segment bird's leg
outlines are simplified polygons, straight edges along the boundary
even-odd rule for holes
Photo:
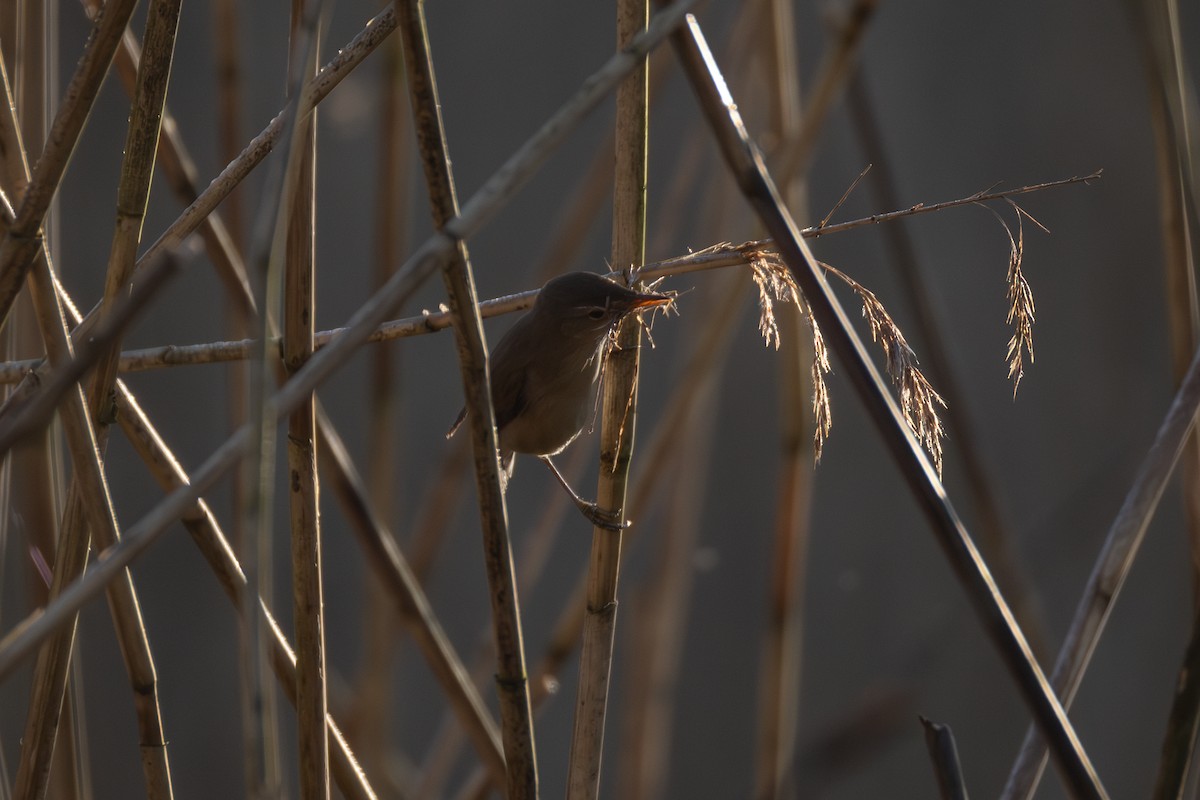
[[[575,492],[553,463],[548,456],[537,456],[549,469],[561,486],[566,490],[581,513],[591,522],[595,525],[609,530],[618,531],[629,527],[631,522],[620,519],[614,512],[600,508],[596,503],[584,500]]]

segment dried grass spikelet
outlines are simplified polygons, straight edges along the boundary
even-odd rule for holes
[[[1035,304],[1031,287],[1023,272],[1023,219],[1028,219],[1044,232],[1049,233],[1048,229],[1010,198],[1004,198],[1014,210],[1017,221],[1017,231],[1015,237],[1009,223],[995,210],[988,206],[983,206],[995,216],[1005,231],[1010,243],[1009,262],[1006,278],[1008,309],[1005,322],[1013,326],[1013,333],[1007,345],[1006,360],[1009,368],[1008,376],[1013,382],[1014,398],[1024,374],[1024,358],[1027,354],[1030,363],[1034,363],[1034,353],[1032,329],[1035,318]]]
[[[814,354],[811,370],[814,426],[814,457],[819,462],[832,425],[831,409],[828,390],[824,377],[831,369],[828,350],[821,331],[808,304],[790,272],[781,260],[777,252],[759,249],[744,250],[747,257],[753,279],[758,290],[760,316],[759,329],[767,346],[780,347],[780,333],[774,311],[774,302],[781,301],[795,304],[810,327]]]
[[[863,315],[867,319],[872,337],[884,351],[887,372],[899,391],[900,408],[907,423],[929,454],[940,477],[942,472],[943,456],[942,439],[945,431],[938,415],[938,407],[946,408],[945,400],[937,393],[919,368],[915,354],[898,326],[874,293],[836,268],[821,262],[822,267],[829,273],[839,278],[856,292],[863,304]]]
[[[823,446],[831,430],[832,423],[831,410],[828,389],[823,376],[831,371],[828,349],[822,333],[807,302],[802,300],[799,304],[801,312],[807,321],[811,331],[814,356],[811,368],[811,377],[813,388],[814,440],[814,456],[818,462],[823,451]]]
[[[656,292],[670,297],[670,302],[664,305],[653,307],[647,310],[637,311],[625,318],[620,324],[610,329],[601,349],[599,356],[604,363],[613,351],[620,349],[619,332],[624,324],[636,324],[647,338],[653,350],[655,346],[651,332],[653,319],[660,311],[666,318],[673,310],[678,316],[675,300],[679,293],[675,290],[661,289],[658,285],[666,278],[660,278],[645,285],[646,290]],[[626,398],[617,433],[617,443],[623,442],[636,393],[630,393]],[[638,271],[631,267],[622,271],[625,286],[633,288],[639,279]],[[599,415],[603,392],[597,392],[593,412],[592,428]],[[614,461],[611,466],[612,471],[616,470],[618,464]],[[607,376],[607,364],[603,370]],[[651,318],[648,322],[647,315]]]

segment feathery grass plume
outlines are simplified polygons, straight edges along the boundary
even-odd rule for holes
[[[1023,272],[1023,218],[1027,218],[1044,232],[1049,233],[1047,228],[1013,200],[1006,197],[1005,201],[1014,209],[1017,220],[1017,232],[1015,236],[1009,223],[994,209],[984,205],[1000,222],[1010,242],[1009,263],[1006,279],[1009,309],[1006,316],[1006,322],[1015,328],[1007,346],[1006,358],[1009,368],[1008,378],[1013,380],[1014,399],[1024,373],[1024,355],[1028,355],[1030,364],[1034,362],[1032,329],[1035,318],[1035,305],[1032,289]]]
[[[831,371],[828,349],[823,335],[807,302],[800,302],[800,309],[811,330],[814,356],[811,368],[811,375],[813,387],[814,454],[815,460],[819,461],[823,450],[823,445],[831,430],[832,422],[828,389],[823,376]]]
[[[752,272],[752,277],[758,290],[759,304],[759,329],[767,346],[773,346],[777,351],[781,343],[779,328],[774,313],[774,301],[789,302],[803,308],[800,291],[793,277],[776,252],[760,249],[749,249],[744,252]],[[719,244],[710,249],[729,248],[729,244]]]
[[[1014,332],[1008,343],[1006,356],[1009,367],[1008,377],[1013,380],[1013,392],[1015,396],[1023,375],[1023,353],[1027,353],[1031,364],[1034,360],[1032,329],[1035,317],[1035,305],[1031,287],[1022,271],[1023,251],[1023,231],[1022,216],[1026,216],[1045,231],[1045,228],[1013,201],[1009,202],[1016,211],[1018,227],[1015,239],[1009,225],[1000,218],[1010,241],[1009,264],[1006,279],[1008,285],[1007,294],[1009,305],[1006,322],[1014,326]]]
[[[937,412],[938,406],[946,407],[945,401],[933,388],[919,368],[916,356],[900,329],[875,294],[836,268],[821,262],[823,268],[846,283],[861,299],[872,337],[884,351],[887,371],[900,392],[900,407],[906,421],[928,452],[939,475],[942,471],[942,443],[944,429]]]
[[[831,369],[828,350],[820,329],[794,278],[775,251],[754,248],[744,250],[758,291],[760,312],[759,329],[768,347],[773,346],[778,350],[780,343],[780,333],[774,313],[774,301],[781,301],[795,304],[811,329],[814,355],[811,371],[813,391],[814,439],[814,459],[819,462],[832,425],[831,410],[828,390],[824,377]],[[715,245],[719,248],[729,245]]]

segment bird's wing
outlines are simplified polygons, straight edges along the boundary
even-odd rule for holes
[[[513,345],[512,338],[506,336],[502,338],[490,358],[491,393],[498,431],[518,416],[526,407],[528,400],[525,385],[527,370],[509,362],[528,356],[522,354],[519,347]],[[466,418],[467,410],[464,405],[446,435],[447,438],[452,437]]]
[[[493,367],[491,371],[492,382],[491,389],[495,413],[497,430],[502,430],[504,426],[519,416],[526,407],[528,400],[526,389],[527,369],[497,369]],[[505,354],[497,349],[497,363]]]

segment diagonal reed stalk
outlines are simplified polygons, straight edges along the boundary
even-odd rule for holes
[[[316,445],[316,398],[314,393],[287,420],[287,452],[291,531],[292,589],[297,662],[298,761],[300,772],[300,796],[306,800],[327,800],[330,793],[329,770],[329,744],[325,722],[328,713],[326,670],[322,551]],[[314,350],[316,230],[316,109],[301,121],[295,135],[296,158],[294,179],[280,199],[287,209],[284,271],[283,358],[285,370],[290,374],[301,368]],[[292,0],[289,74],[296,76],[291,85],[298,87],[315,75],[320,38],[317,0]],[[305,43],[313,58],[306,58]]]
[[[489,589],[497,659],[496,685],[499,701],[509,800],[534,800],[538,795],[537,764],[522,631],[503,487],[501,483],[495,413],[492,404],[487,351],[472,270],[465,240],[457,241],[454,255],[443,264],[443,279],[447,290],[468,413],[483,540],[484,559]],[[398,9],[418,150],[423,164],[435,227],[441,231],[459,212],[438,96],[422,0],[405,0]]]
[[[1178,384],[1185,374],[1192,351],[1200,342],[1200,290],[1197,286],[1197,270],[1200,266],[1200,230],[1197,226],[1197,194],[1200,188],[1200,153],[1195,142],[1195,129],[1200,123],[1194,84],[1189,78],[1181,29],[1178,1],[1170,0],[1159,3],[1125,3],[1133,23],[1144,64],[1158,180],[1158,203],[1167,291],[1166,300],[1173,377]],[[1182,497],[1191,543],[1193,606],[1200,614],[1200,438],[1194,434],[1180,463]]]
[[[43,223],[99,90],[137,0],[110,0],[97,18],[77,68],[67,88],[16,214],[14,222],[5,232],[0,244],[0,327],[4,323],[41,246]]]
[[[1107,796],[1088,758],[961,521],[950,504],[936,474],[883,383],[786,209],[781,203],[695,20],[689,17],[688,27],[673,35],[673,43],[729,167],[743,193],[774,238],[794,278],[798,281],[820,326],[849,373],[853,383],[925,511],[944,550],[1042,730],[1047,734],[1065,784],[1079,797],[1101,798]]]
[[[1072,703],[1090,659],[1143,540],[1147,529],[1175,466],[1180,457],[1200,406],[1200,354],[1198,350],[1108,533],[1056,660],[1051,685],[1066,707]],[[1010,772],[1002,797],[1007,799],[1032,797],[1045,764],[1046,745],[1036,729],[1031,728],[1026,734],[1021,751]]]
[[[569,800],[591,800],[599,795],[601,764],[615,633],[618,581],[623,533],[594,526],[587,589],[587,611],[583,627],[578,690],[571,743],[566,796]],[[648,127],[648,62],[642,62],[619,86],[616,93],[614,198],[611,263],[619,269],[631,268],[645,262]],[[635,436],[637,383],[641,337],[641,320],[634,316],[622,322],[604,368],[601,408],[600,461],[596,504],[625,520],[626,492]],[[649,0],[616,0],[617,48],[621,48],[649,22]]]

